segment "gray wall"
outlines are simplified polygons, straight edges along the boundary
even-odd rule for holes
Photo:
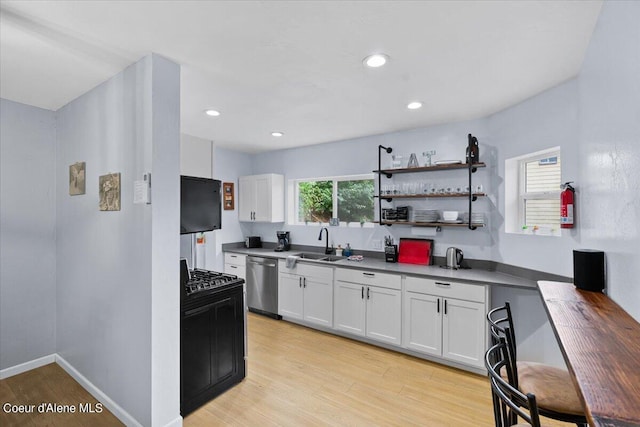
[[[57,237],[57,352],[77,370],[143,425],[165,425],[179,416],[179,294],[178,290],[179,218],[179,71],[176,65],[156,56],[148,56],[59,110],[56,179],[59,184],[56,191]],[[101,212],[98,208],[98,176],[113,172],[121,172],[121,211]],[[69,165],[77,161],[86,161],[86,195],[70,197],[65,184]],[[133,204],[133,180],[140,180],[145,172],[152,172],[152,205]]]
[[[55,158],[55,113],[45,110],[1,99],[0,130],[0,370],[55,353],[55,275],[56,271],[55,234],[55,182],[54,178]],[[66,176],[62,183],[69,182]]]

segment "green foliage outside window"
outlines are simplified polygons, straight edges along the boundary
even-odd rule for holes
[[[374,206],[374,184],[373,179],[364,179],[366,180],[337,181],[337,207],[333,206],[333,194],[334,184],[332,180],[299,182],[298,187],[299,198],[298,203],[298,222],[329,222],[330,218],[336,214],[342,222],[369,222],[373,220]]]
[[[338,181],[338,216],[341,221],[352,222],[368,222],[373,221],[374,207],[374,184],[373,180],[360,180],[356,181]]]
[[[299,182],[299,207],[298,218],[300,222],[328,222],[332,215],[332,201],[333,185],[332,181],[312,181],[308,182]]]

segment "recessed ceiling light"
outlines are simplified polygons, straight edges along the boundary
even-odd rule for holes
[[[363,63],[367,66],[373,68],[377,68],[382,66],[385,65],[389,58],[387,55],[383,54],[372,54],[363,59]]]
[[[284,133],[275,131],[270,134],[275,137],[280,137],[284,135]]]
[[[209,116],[219,116],[220,114],[220,112],[216,110],[208,109],[210,110],[205,110],[205,114],[207,114]]]
[[[423,103],[415,101],[417,102],[412,102],[407,105],[407,108],[413,110],[418,109],[422,107],[422,104]]]

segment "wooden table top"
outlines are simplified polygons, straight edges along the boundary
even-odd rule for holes
[[[571,283],[539,281],[538,286],[550,321],[568,367],[574,384],[577,388],[591,426],[640,426],[640,324],[611,299],[602,293],[579,290]]]

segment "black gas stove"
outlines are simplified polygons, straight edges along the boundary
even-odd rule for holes
[[[246,308],[244,288],[244,279],[232,275],[200,269],[189,270],[185,260],[180,261],[181,274],[181,412],[184,416],[241,381],[245,377],[246,367]]]

